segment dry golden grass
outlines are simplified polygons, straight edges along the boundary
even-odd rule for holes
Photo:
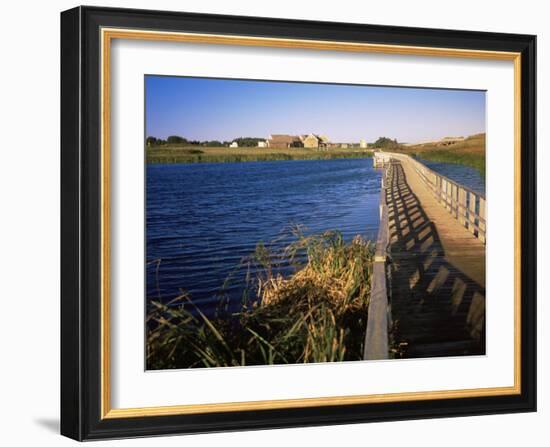
[[[360,301],[368,301],[368,293],[370,289],[370,283],[365,276],[370,264],[371,244],[357,235],[350,244],[343,243],[339,236],[329,233],[325,233],[322,240],[312,237],[302,237],[290,249],[296,252],[308,248],[308,264],[289,278],[285,279],[279,274],[274,276],[270,274],[264,279],[260,278],[258,282],[258,296],[263,306],[273,305],[288,299],[297,299],[311,305],[311,299],[316,300],[321,296],[336,306],[346,306],[356,304]],[[326,245],[327,240],[332,243]],[[359,300],[352,298],[357,296]]]
[[[434,151],[447,150],[459,153],[466,153],[485,154],[486,139],[484,133],[478,134],[467,137],[464,141],[455,143],[448,146],[444,146],[432,143],[415,145],[409,146],[404,149],[405,151],[410,150],[418,153],[422,153],[430,151]]]
[[[476,168],[483,175],[485,174],[486,146],[486,136],[484,133],[471,136],[462,141],[446,146],[431,143],[408,146],[404,146],[398,151],[409,154],[414,155],[420,158],[433,161],[460,164]]]
[[[167,304],[152,302],[149,308],[147,322],[147,364],[149,369],[185,368],[290,363],[329,362],[347,360],[361,360],[366,327],[373,251],[371,244],[358,236],[351,243],[346,243],[338,232],[328,232],[318,236],[305,236],[298,234],[298,240],[285,250],[285,258],[296,265],[296,272],[286,278],[274,273],[273,256],[263,244],[259,244],[251,260],[260,271],[254,282],[257,295],[252,303],[244,303],[241,311],[233,315],[223,314],[210,318],[201,313],[185,293],[174,302]]]

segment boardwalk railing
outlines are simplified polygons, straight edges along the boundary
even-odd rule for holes
[[[389,176],[388,171],[392,165],[385,167],[382,179],[380,198],[380,222],[371,277],[371,289],[369,306],[368,310],[367,327],[365,340],[364,359],[368,360],[387,359],[389,354],[389,349],[388,334],[391,323],[391,316],[390,307],[388,301],[389,291],[388,271],[387,266],[388,258],[389,236],[389,226],[388,207],[386,201],[387,184]]]
[[[379,152],[375,154],[374,166],[384,166],[392,159],[410,161],[422,181],[429,189],[438,201],[460,224],[471,232],[473,236],[477,238],[484,243],[486,242],[486,200],[484,195],[476,192],[442,175],[435,172],[420,162],[405,154],[399,154]]]
[[[389,333],[392,323],[390,298],[391,290],[390,270],[388,269],[389,247],[389,222],[387,196],[388,181],[392,178],[394,161],[410,161],[422,182],[426,185],[438,201],[459,223],[470,231],[472,235],[484,243],[486,242],[486,200],[484,196],[451,180],[444,176],[433,171],[421,163],[405,154],[398,154],[375,152],[373,161],[375,167],[384,167],[380,197],[380,224],[377,239],[371,279],[371,289],[365,340],[364,360],[387,359],[389,356]]]
[[[439,202],[458,222],[484,243],[486,242],[486,201],[485,196],[457,183],[442,175],[435,172],[411,157],[409,157],[421,179]]]
[[[391,154],[382,152],[377,150],[374,154],[373,160],[373,164],[375,168],[379,167],[383,167],[387,164],[391,162]]]

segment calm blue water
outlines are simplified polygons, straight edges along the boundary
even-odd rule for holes
[[[253,252],[257,243],[261,241],[275,251],[287,245],[293,240],[288,230],[294,225],[304,226],[307,233],[317,233],[335,229],[341,231],[346,241],[358,234],[375,241],[379,222],[379,192],[381,171],[372,169],[372,159],[344,159],[338,160],[192,164],[147,165],[147,296],[152,299],[168,300],[180,294],[180,290],[186,290],[204,312],[209,313],[217,306],[224,281],[229,278],[223,293],[239,304],[246,281],[247,270],[242,261]],[[430,168],[476,191],[485,193],[485,179],[475,169],[456,164],[440,163],[422,160]]]
[[[434,171],[469,188],[474,191],[485,195],[485,178],[477,169],[459,164],[435,162],[419,158],[417,159]]]
[[[243,258],[250,255],[258,242],[268,243],[277,238],[282,239],[273,243],[274,249],[286,246],[291,239],[288,233],[290,225],[304,225],[309,233],[318,233],[333,229],[340,230],[348,241],[357,234],[375,240],[379,221],[378,207],[381,172],[372,168],[372,159],[342,159],[338,160],[192,164],[147,165],[147,210],[146,214],[147,252],[147,297],[167,300],[179,294],[180,289],[187,291],[202,310],[208,312],[215,307],[223,282],[232,274],[232,279],[226,293],[233,299],[239,300],[244,286],[246,269],[238,267]]]

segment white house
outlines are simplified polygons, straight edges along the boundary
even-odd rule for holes
[[[237,142],[233,142],[228,146],[231,148],[238,148],[238,144]]]
[[[258,141],[257,145],[259,148],[263,148],[267,147],[267,142],[265,141]]]

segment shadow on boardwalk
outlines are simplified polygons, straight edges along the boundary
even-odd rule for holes
[[[410,358],[485,354],[485,289],[451,264],[446,256],[435,225],[428,218],[416,196],[409,187],[404,170],[400,163],[394,163],[389,169],[389,182],[387,194],[390,230],[390,243],[392,260],[391,305],[393,324],[392,334],[394,354],[398,358]]]

